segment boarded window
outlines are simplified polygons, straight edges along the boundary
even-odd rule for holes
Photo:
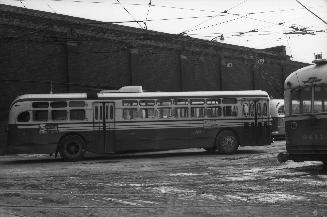
[[[51,102],[51,107],[54,108],[66,108],[67,106],[67,102],[65,101],[58,101],[54,102]]]
[[[69,103],[69,107],[85,107],[85,102],[83,101],[70,101]]]
[[[32,107],[35,108],[48,108],[49,106],[49,102],[32,102]]]
[[[34,110],[33,113],[33,121],[48,121],[48,110]]]
[[[70,120],[85,120],[85,110],[81,109],[74,109],[70,110]]]
[[[61,120],[67,120],[67,111],[65,110],[52,110],[51,112],[52,116],[52,120],[58,121]]]
[[[19,122],[29,122],[30,118],[30,114],[29,111],[25,111],[23,112],[22,112],[18,115],[17,120]]]

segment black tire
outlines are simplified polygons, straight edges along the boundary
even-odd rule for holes
[[[239,143],[237,138],[235,134],[231,131],[226,130],[220,133],[219,134],[216,139],[216,148],[219,153],[226,154],[232,154],[236,152],[239,146]]]
[[[82,159],[84,155],[86,146],[85,142],[80,136],[76,135],[70,135],[65,137],[60,141],[59,146],[59,152],[61,156],[64,161],[77,161]]]

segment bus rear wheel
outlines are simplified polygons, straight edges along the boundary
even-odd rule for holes
[[[70,135],[65,137],[60,141],[59,148],[59,152],[61,156],[64,161],[77,161],[82,159],[84,155],[85,151],[85,143],[83,139],[80,136],[76,135]]]
[[[216,141],[216,149],[219,153],[226,154],[232,154],[236,152],[238,148],[239,145],[238,140],[236,136],[232,131],[227,131],[227,130],[222,132],[217,136]]]

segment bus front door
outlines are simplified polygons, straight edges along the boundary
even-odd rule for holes
[[[255,113],[254,122],[254,129],[255,145],[259,146],[264,145],[270,144],[271,136],[271,128],[269,122],[268,100],[258,100],[254,101],[255,108],[254,106]]]
[[[99,153],[113,153],[114,151],[114,130],[113,132],[114,126],[114,103],[110,102],[97,102],[93,104],[93,115],[94,141],[96,141],[97,146],[96,151]]]

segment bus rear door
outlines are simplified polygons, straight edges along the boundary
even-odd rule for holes
[[[264,99],[259,99],[261,100],[255,100],[255,108],[254,127],[255,145],[257,145],[257,146],[270,144],[271,138],[271,128],[269,122],[269,116],[268,107],[269,103],[268,100]]]
[[[98,152],[107,153],[113,153],[115,144],[114,141],[114,116],[115,118],[114,111],[114,103],[112,102],[97,102],[93,104],[93,112],[94,122],[93,126],[94,130],[94,141],[99,145]]]

